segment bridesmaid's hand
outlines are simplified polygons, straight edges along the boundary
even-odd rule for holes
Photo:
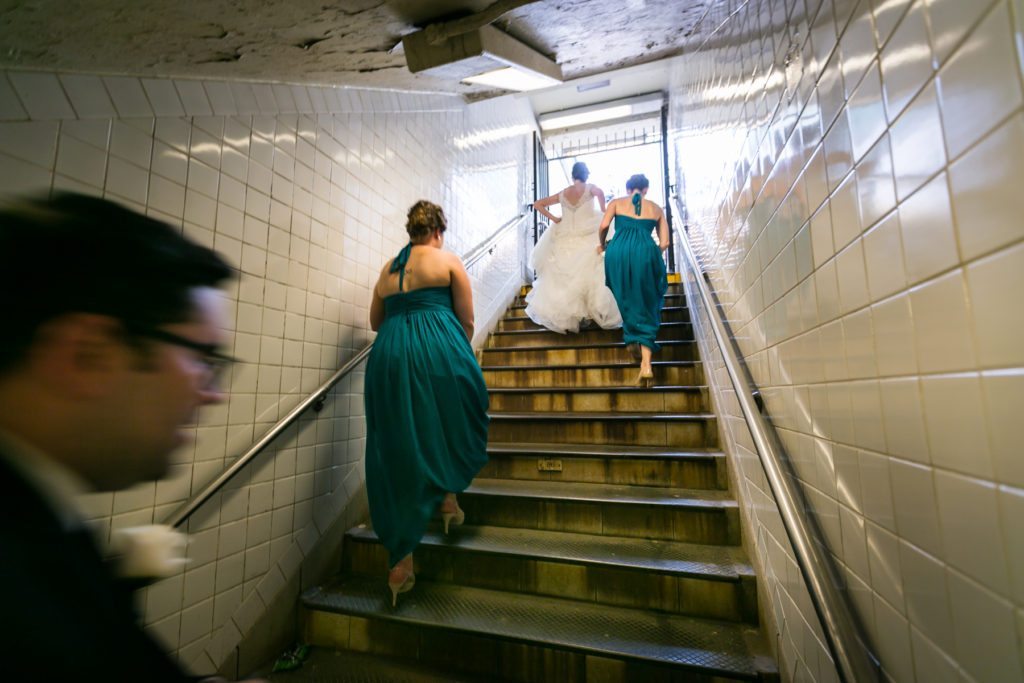
[[[600,254],[604,252],[606,248],[604,244],[599,244],[596,249],[597,253]]]

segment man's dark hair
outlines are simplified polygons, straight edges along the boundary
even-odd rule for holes
[[[232,268],[217,253],[184,237],[178,229],[103,199],[72,193],[60,193],[49,199],[21,199],[0,208],[0,292],[4,292],[3,330],[0,334],[0,372],[6,372],[23,359],[41,325],[58,316],[76,312],[102,314],[120,320],[129,334],[169,323],[186,321],[192,310],[190,290],[197,287],[215,286],[232,276]]]

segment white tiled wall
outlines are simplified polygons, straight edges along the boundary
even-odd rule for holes
[[[671,99],[672,148],[692,231],[736,335],[846,581],[890,681],[1024,681],[1024,441],[1017,412],[1024,398],[1024,312],[1019,293],[1024,285],[1024,89],[1024,4],[1016,0],[730,0],[713,9],[703,23],[705,43],[673,64]],[[835,676],[775,511],[740,419],[724,419],[765,579],[788,679],[833,681]],[[721,410],[739,414],[713,350],[704,348]]]
[[[467,106],[458,98],[441,95],[255,83],[170,80],[28,72],[0,72],[0,195],[9,196],[65,189],[101,195],[184,228],[186,234],[215,248],[240,269],[231,287],[233,354],[242,360],[232,371],[229,401],[203,411],[191,446],[176,453],[169,478],[118,493],[91,496],[87,502],[102,530],[162,521],[373,337],[367,326],[370,290],[383,263],[407,242],[404,227],[406,209],[420,197],[441,203],[448,215],[447,249],[464,254],[521,211],[529,193],[532,115],[524,101],[496,100]],[[361,369],[339,384],[319,415],[306,415],[189,522],[191,562],[183,572],[148,589],[142,597],[146,623],[186,664],[206,673],[222,665],[335,519],[357,520],[365,436]],[[471,270],[478,321],[487,321],[509,301],[521,279],[521,238],[510,236]]]

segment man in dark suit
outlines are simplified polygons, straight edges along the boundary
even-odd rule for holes
[[[65,193],[49,200],[20,201],[0,210],[0,288],[4,301],[0,331],[0,681],[113,681],[154,682],[191,680],[180,667],[139,625],[130,590],[118,582],[74,506],[78,492],[110,491],[164,475],[170,452],[186,438],[184,428],[202,405],[223,399],[215,377],[225,358],[218,350],[224,341],[224,301],[216,287],[231,276],[231,269],[216,253],[184,238],[179,230],[101,199]]]

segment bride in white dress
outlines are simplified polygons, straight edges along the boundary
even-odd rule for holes
[[[526,314],[535,322],[555,332],[563,333],[579,331],[581,321],[590,320],[602,328],[608,329],[621,326],[622,320],[613,295],[606,286],[603,255],[597,252],[598,230],[605,207],[605,196],[600,188],[586,183],[589,171],[584,163],[578,161],[572,168],[573,184],[556,194],[534,203],[533,208],[550,219],[552,223],[537,243],[530,258],[530,267],[536,271],[537,277],[526,299]],[[561,205],[561,217],[554,216],[546,208],[556,203]]]

